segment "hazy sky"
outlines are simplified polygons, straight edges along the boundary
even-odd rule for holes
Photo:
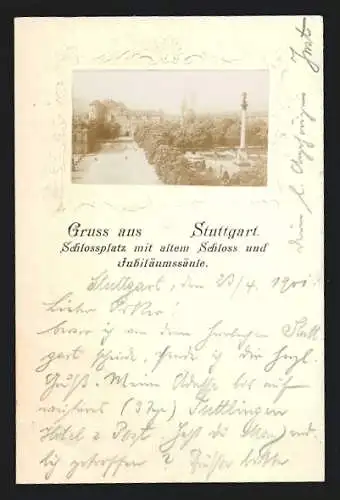
[[[194,70],[190,71],[172,70],[141,70],[137,71],[133,70],[82,70],[73,72],[73,97],[87,101],[110,98],[116,101],[121,101],[131,108],[140,109],[162,109],[166,112],[178,114],[184,95],[187,99],[194,98],[194,110],[199,111],[223,112],[238,110],[240,106],[242,92],[248,92],[249,111],[267,111],[268,107],[269,87],[269,73],[265,70],[208,70],[204,71]]]

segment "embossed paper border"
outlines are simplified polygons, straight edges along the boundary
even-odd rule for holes
[[[301,61],[292,60],[294,42],[300,51],[297,29],[305,18],[293,16],[275,16],[277,17],[185,18],[79,18],[62,19],[42,18],[43,25],[37,18],[33,18],[29,29],[36,60],[36,71],[47,74],[50,85],[41,92],[38,103],[30,103],[38,114],[46,116],[50,133],[45,138],[48,149],[40,167],[47,200],[53,198],[56,212],[84,208],[106,207],[130,211],[170,205],[174,203],[178,206],[195,203],[222,203],[227,198],[235,203],[266,203],[279,204],[286,187],[289,173],[285,165],[289,164],[292,146],[291,129],[291,111],[295,106],[298,111],[299,90],[298,85],[300,71],[306,82],[306,65]],[[71,168],[72,72],[77,69],[190,69],[195,70],[224,69],[269,69],[270,87],[268,123],[268,183],[266,187],[223,187],[153,186],[80,186],[71,183]],[[45,51],[35,44],[35,36],[38,43],[42,28],[45,32],[46,45],[50,47],[48,59]],[[322,29],[321,18],[309,15],[308,21],[316,29]],[[322,64],[322,45],[314,50],[320,68]],[[319,160],[322,164],[322,152]]]

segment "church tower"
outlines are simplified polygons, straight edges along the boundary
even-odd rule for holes
[[[196,96],[194,92],[192,92],[190,96],[190,109],[193,113],[195,111],[196,101]]]
[[[182,101],[181,108],[181,124],[183,125],[184,123],[188,108],[187,103],[185,96]]]
[[[194,103],[194,95],[190,93],[190,97],[188,101],[186,97],[185,97],[182,102],[181,109],[181,124],[190,123],[194,121],[195,120]]]

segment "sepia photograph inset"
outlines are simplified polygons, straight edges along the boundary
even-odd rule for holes
[[[211,70],[207,71],[155,70],[79,70],[73,72],[72,106],[72,182],[80,184],[157,185],[267,186],[269,74],[267,70]]]

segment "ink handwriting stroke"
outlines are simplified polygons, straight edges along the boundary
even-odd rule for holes
[[[228,303],[232,303],[235,293],[226,294],[226,288],[241,281],[235,272],[223,273],[206,280],[168,273],[137,280],[133,274],[123,276],[107,269],[97,271],[82,283],[46,298],[41,304],[46,322],[35,333],[47,347],[37,358],[34,370],[39,397],[36,404],[37,438],[40,448],[39,463],[44,481],[78,482],[87,476],[102,482],[128,481],[135,474],[149,478],[150,470],[160,465],[165,474],[175,474],[180,462],[183,477],[205,481],[224,480],[233,477],[234,471],[289,467],[295,454],[280,450],[292,438],[297,445],[304,440],[317,439],[317,432],[311,423],[312,415],[306,414],[304,430],[291,430],[294,426],[290,415],[296,394],[311,394],[310,368],[318,358],[318,340],[320,327],[305,316],[279,323],[269,332],[265,325],[255,328],[252,315],[245,319],[218,309],[206,309],[207,323],[188,329],[182,322],[183,316],[174,314],[174,308],[189,308],[193,293],[202,298],[216,294],[223,295]],[[263,286],[276,300],[294,293],[304,293],[308,286],[296,286],[300,279],[274,277],[265,284],[242,275],[241,284],[245,282],[247,299],[251,305]],[[162,314],[155,314],[155,301],[160,303]]]
[[[319,64],[315,61],[314,56],[314,46],[313,33],[310,27],[309,28],[307,17],[302,17],[302,23],[300,26],[296,26],[295,29],[299,34],[299,42],[297,42],[295,47],[290,46],[289,48],[291,53],[291,60],[295,63],[301,62],[307,66],[313,73],[317,73],[321,70]]]

